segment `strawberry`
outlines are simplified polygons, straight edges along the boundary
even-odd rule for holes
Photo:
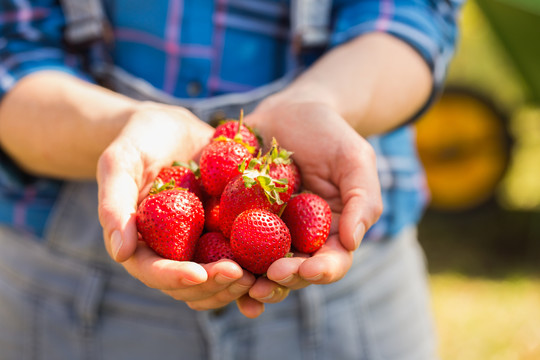
[[[207,232],[200,237],[198,241],[193,259],[193,261],[203,264],[208,263],[215,262],[222,259],[234,259],[230,243],[220,232]]]
[[[291,238],[288,228],[278,215],[263,209],[251,209],[243,212],[237,217],[232,226],[230,242],[235,261],[240,265],[254,274],[264,274],[272,263],[280,258],[285,257],[290,250],[291,244]]]
[[[295,176],[293,168],[294,164],[293,163],[285,164],[276,164],[274,163],[270,165],[269,174],[272,178],[277,179],[286,179],[287,190],[281,194],[281,198],[285,203],[289,200],[294,192],[298,187],[298,181]],[[284,186],[283,184],[279,186]]]
[[[177,162],[176,161],[170,166],[162,168],[156,177],[160,179],[164,183],[168,183],[173,180],[176,187],[184,188],[196,194],[201,199],[203,194],[202,193],[200,182],[200,172],[198,166],[194,161],[190,161],[189,163]]]
[[[136,211],[136,226],[142,238],[156,253],[164,258],[181,261],[190,261],[194,254],[196,243],[202,233],[204,224],[204,212],[202,204],[198,197],[188,190],[176,188],[171,189],[170,183],[160,188],[154,187],[149,195],[143,199]]]
[[[219,213],[220,197],[211,197],[204,203],[205,219],[205,227],[206,231],[211,232],[220,232],[219,217]]]
[[[276,185],[277,188],[287,188],[280,193],[280,198],[283,202],[287,202],[293,194],[299,190],[301,183],[300,174],[298,168],[294,163],[291,157],[292,153],[280,147],[274,137],[272,140],[272,146],[266,154],[257,156],[256,159],[257,165],[255,165],[255,169],[264,169],[268,174],[272,178],[279,181]]]
[[[265,173],[252,168],[258,163],[253,159],[247,167],[245,161],[241,164],[240,168],[242,175],[236,177],[227,184],[221,196],[219,208],[219,222],[221,231],[226,237],[230,237],[231,228],[236,217],[245,210],[257,208],[262,209],[266,209],[275,213],[278,213],[283,205],[279,192],[283,192],[287,190],[286,184],[280,183]],[[284,185],[285,187],[278,187],[278,185]]]
[[[201,179],[204,190],[211,196],[219,196],[223,191],[226,185],[231,179],[240,174],[238,167],[243,160],[251,160],[252,155],[246,147],[236,141],[222,137],[218,137],[206,146],[204,148],[201,155],[200,162]]]
[[[288,186],[292,189],[290,193],[295,194],[299,192],[302,186],[302,180],[300,170],[298,166],[293,162],[289,163],[289,168],[292,173],[292,177],[293,178],[289,179]]]
[[[249,146],[253,154],[259,150],[260,146],[259,141],[256,135],[253,130],[242,123],[242,115],[240,121],[233,120],[229,120],[224,122],[216,127],[215,131],[212,138],[214,139],[220,136],[223,136],[230,139],[240,136],[243,142]]]
[[[310,254],[318,250],[326,241],[329,235],[332,215],[330,207],[326,201],[316,194],[310,193],[302,193],[293,197],[287,204],[281,216],[289,229],[291,234],[292,242],[293,247],[302,252]]]

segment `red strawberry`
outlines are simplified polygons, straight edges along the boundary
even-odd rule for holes
[[[230,237],[231,228],[236,217],[245,210],[257,208],[262,209],[266,209],[275,213],[279,213],[283,205],[279,192],[286,191],[287,188],[277,188],[278,183],[273,179],[263,172],[253,169],[256,162],[252,161],[246,169],[245,161],[241,166],[242,175],[236,177],[227,184],[221,196],[220,203],[219,218],[220,228],[222,232],[226,237]]]
[[[175,187],[184,188],[196,194],[201,200],[202,196],[202,191],[200,185],[200,172],[198,166],[194,161],[190,161],[189,163],[175,162],[170,166],[162,168],[156,177],[161,179],[163,183],[168,183],[174,180]]]
[[[211,232],[220,232],[219,217],[219,213],[220,197],[211,197],[204,203],[205,219],[205,227],[206,231]]]
[[[200,160],[201,181],[205,191],[212,196],[219,196],[223,191],[226,185],[231,179],[240,174],[238,167],[243,160],[249,160],[253,157],[246,147],[239,143],[232,140],[221,137],[215,139],[203,149]]]
[[[202,235],[198,240],[193,261],[203,264],[208,263],[215,262],[222,259],[234,259],[230,243],[220,232],[209,232]]]
[[[292,194],[298,193],[300,190],[302,186],[302,182],[300,170],[298,166],[293,162],[289,165],[289,167],[293,175],[291,181],[290,179],[288,184],[291,189]]]
[[[233,120],[229,120],[217,126],[212,139],[222,136],[231,139],[235,139],[235,135],[236,136],[240,135],[243,142],[248,145],[252,148],[252,154],[256,153],[260,147],[258,139],[254,132],[250,128],[238,121]]]
[[[331,210],[327,202],[318,195],[310,193],[302,193],[295,196],[290,200],[285,208],[281,217],[290,230],[293,247],[302,252],[310,254],[318,250],[326,241],[330,232],[331,218]]]
[[[287,187],[286,191],[281,193],[280,197],[283,202],[287,202],[294,193],[299,190],[301,183],[300,174],[298,169],[291,158],[292,153],[280,147],[274,137],[270,150],[263,156],[257,157],[258,167],[262,168],[266,167],[269,175],[274,179],[279,180],[283,180],[284,184],[277,184],[278,189]]]
[[[272,178],[277,179],[286,179],[287,189],[284,193],[283,192],[280,196],[283,201],[286,202],[291,198],[292,194],[298,191],[300,187],[300,181],[298,176],[299,174],[298,169],[294,163],[291,162],[287,164],[275,163],[271,163],[269,170],[269,174]],[[285,186],[283,185],[277,185],[280,186]]]
[[[266,210],[258,209],[253,209],[242,212],[236,219],[232,228],[230,241],[233,254],[236,262],[254,274],[264,274],[272,263],[280,258],[284,257],[289,252],[291,245],[291,237],[286,225],[277,215]]]
[[[142,201],[136,212],[136,226],[143,240],[158,254],[164,258],[181,261],[190,261],[194,254],[196,243],[202,233],[204,224],[204,212],[202,204],[198,197],[190,191],[175,188],[159,191],[154,191]]]

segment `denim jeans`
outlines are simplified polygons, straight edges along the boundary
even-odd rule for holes
[[[436,349],[423,254],[417,242],[415,229],[409,227],[395,238],[363,243],[356,252],[352,268],[341,281],[328,285],[311,286],[291,293],[283,302],[266,305],[266,311],[258,319],[249,319],[240,314],[234,303],[220,310],[198,312],[156,290],[147,287],[129,275],[122,266],[113,262],[105,251],[97,215],[97,191],[95,183],[69,183],[63,191],[48,227],[45,239],[38,239],[6,227],[0,227],[0,360],[26,360],[37,359],[64,360],[210,359],[214,360],[315,359],[328,360],[367,359],[436,360]]]

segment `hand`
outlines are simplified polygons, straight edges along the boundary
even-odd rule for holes
[[[310,284],[325,284],[337,281],[345,275],[352,263],[353,252],[359,245],[367,229],[373,225],[383,210],[374,152],[369,143],[358,134],[343,118],[327,105],[310,101],[295,101],[293,97],[278,94],[264,102],[251,114],[246,118],[246,123],[257,129],[267,144],[271,138],[275,137],[280,145],[294,153],[293,158],[301,170],[304,187],[321,196],[330,204],[333,214],[331,233],[325,245],[311,257],[299,256],[277,260],[268,270],[266,281],[274,281],[274,287],[281,286],[297,290]],[[259,288],[259,279],[248,294],[256,298],[255,289]]]
[[[99,190],[99,214],[104,233],[106,249],[114,260],[121,263],[130,274],[150,287],[160,290],[176,299],[184,301],[193,309],[201,310],[222,307],[246,294],[255,280],[253,275],[245,271],[233,261],[224,261],[203,265],[192,262],[181,262],[163,259],[139,240],[135,222],[135,212],[138,204],[147,194],[153,180],[161,168],[169,165],[175,160],[188,160],[197,158],[202,147],[207,144],[213,132],[212,128],[201,121],[185,109],[152,103],[142,103],[131,117],[121,132],[102,154],[98,162],[97,175]]]

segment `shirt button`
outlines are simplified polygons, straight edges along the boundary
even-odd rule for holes
[[[196,97],[200,95],[201,94],[203,89],[202,84],[198,81],[191,81],[187,84],[186,89],[188,96],[192,97]]]

